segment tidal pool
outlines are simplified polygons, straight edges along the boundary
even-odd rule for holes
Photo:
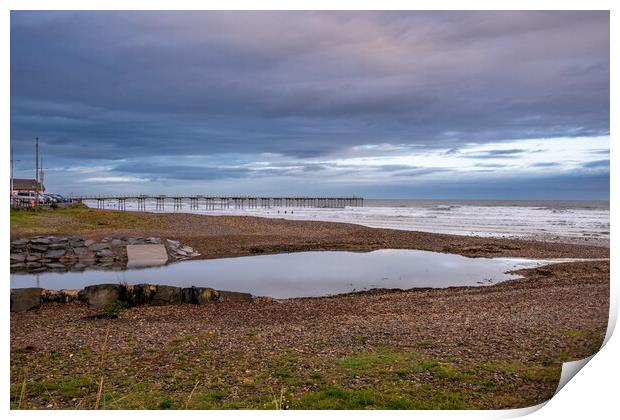
[[[458,255],[415,250],[385,249],[371,252],[322,251],[204,260],[192,260],[156,267],[118,271],[104,270],[91,270],[76,272],[47,272],[36,274],[11,274],[11,288],[40,287],[54,290],[65,289],[80,289],[88,285],[108,283],[122,283],[133,284],[146,283],[185,287],[195,286],[251,293],[256,296],[267,296],[279,299],[297,297],[311,297],[331,295],[379,288],[396,289],[425,288],[441,288],[453,286],[483,286],[520,277],[506,272],[523,268],[529,268],[566,260],[537,260],[518,258],[469,258]]]

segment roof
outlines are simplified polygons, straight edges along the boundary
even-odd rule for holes
[[[37,186],[39,185],[40,187],[39,189],[44,192],[44,188],[41,188],[40,184],[38,184],[36,180],[34,179],[18,179],[16,178],[12,180],[13,182],[13,189],[16,190],[31,190],[33,191],[37,190]]]

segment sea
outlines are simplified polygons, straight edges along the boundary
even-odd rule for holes
[[[191,209],[187,202],[181,210],[174,210],[171,202],[166,205],[165,212],[178,212],[217,215],[233,215],[349,223],[378,228],[485,237],[518,238],[554,242],[609,246],[610,236],[610,206],[608,200],[448,200],[390,199],[364,199],[364,207],[324,208],[254,208],[213,210]],[[136,202],[126,201],[126,210],[138,211]],[[146,211],[156,212],[154,201],[147,201]],[[105,207],[114,209],[116,205],[114,200],[109,200]],[[96,202],[85,201],[86,206],[96,207]]]

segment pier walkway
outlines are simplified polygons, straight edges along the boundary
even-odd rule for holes
[[[363,197],[302,197],[296,196],[284,197],[262,196],[215,196],[193,195],[94,195],[92,196],[84,196],[70,197],[75,201],[81,202],[88,201],[95,201],[98,208],[105,208],[107,203],[114,203],[117,210],[126,210],[127,202],[135,202],[138,210],[146,211],[147,203],[153,204],[156,211],[165,211],[167,207],[171,205],[173,210],[182,210],[186,204],[190,210],[215,210],[257,208],[330,208],[363,207],[364,201]]]

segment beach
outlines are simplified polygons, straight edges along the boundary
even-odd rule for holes
[[[521,272],[524,278],[484,287],[455,287],[442,289],[380,290],[329,297],[279,300],[257,299],[250,303],[224,302],[204,306],[184,305],[127,308],[116,319],[86,320],[82,318],[97,312],[81,304],[47,304],[35,311],[11,314],[11,402],[17,405],[25,376],[32,388],[21,408],[94,407],[103,376],[107,408],[273,408],[281,403],[293,408],[516,408],[537,404],[553,396],[563,361],[580,359],[594,353],[601,345],[607,326],[609,298],[609,262],[602,260],[551,265]],[[420,249],[478,257],[501,256],[543,258],[609,258],[608,247],[368,228],[361,225],[248,217],[164,213],[160,214],[79,209],[67,209],[41,219],[15,220],[11,230],[12,238],[42,234],[67,235],[80,234],[86,237],[149,235],[177,239],[194,247],[204,259],[314,250]]]
[[[395,200],[366,199],[363,207],[325,208],[234,208],[220,209],[216,207],[208,209],[203,208],[191,209],[187,202],[182,209],[174,210],[170,202],[164,212],[228,216],[232,215],[297,220],[349,223],[378,228],[458,235],[515,239],[527,239],[540,241],[609,246],[610,228],[609,201],[582,200]],[[146,211],[159,212],[154,201],[146,200]],[[128,200],[126,210],[138,210],[137,201]],[[115,209],[115,200],[108,200],[108,209]],[[85,204],[96,208],[97,202],[85,200]]]

